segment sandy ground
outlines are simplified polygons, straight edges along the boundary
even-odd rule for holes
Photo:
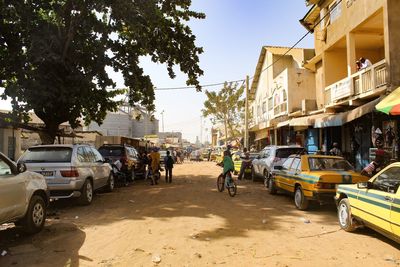
[[[179,164],[174,170],[174,179],[172,184],[165,184],[163,179],[158,186],[150,186],[146,181],[139,181],[126,188],[118,188],[112,193],[97,194],[91,206],[76,206],[69,201],[53,204],[50,208],[50,215],[44,231],[34,236],[25,236],[13,227],[0,231],[0,252],[6,250],[8,255],[0,256],[0,266],[171,266],[207,266],[211,265],[240,266],[400,266],[400,246],[371,230],[366,229],[353,233],[347,233],[339,229],[334,206],[313,207],[310,211],[305,212],[296,210],[291,196],[282,194],[271,197],[263,187],[262,182],[254,183],[249,180],[239,182],[237,197],[231,198],[226,191],[221,193],[216,190],[216,177],[221,170],[213,162]]]

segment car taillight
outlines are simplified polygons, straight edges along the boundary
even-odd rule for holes
[[[60,170],[61,175],[64,177],[78,177],[79,175],[77,168],[73,167],[72,166],[70,170]]]
[[[318,189],[335,189],[336,185],[337,184],[327,183],[318,183],[314,184],[314,187]]]

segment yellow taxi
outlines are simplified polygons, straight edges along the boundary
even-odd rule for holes
[[[242,159],[241,156],[242,152],[238,151],[232,155],[232,159],[234,163],[234,174],[239,174],[240,172],[241,167],[242,163]],[[252,166],[251,162],[259,155],[258,151],[257,153],[251,152],[250,154],[249,152],[250,162],[245,170],[245,174],[251,174],[251,170]]]
[[[272,194],[276,194],[277,190],[282,190],[294,193],[294,202],[297,209],[304,210],[308,208],[310,201],[315,201],[321,204],[328,202],[333,202],[337,185],[342,184],[350,184],[360,182],[367,181],[369,178],[356,173],[350,163],[342,157],[319,155],[292,155],[285,160],[281,166],[274,166],[273,176],[267,182],[268,191]]]
[[[369,181],[355,185],[342,185],[338,186],[337,192],[335,197],[338,208],[338,216],[340,227],[346,231],[350,232],[355,230],[359,227],[364,225],[375,230],[397,242],[400,243],[400,161],[388,166],[374,176]]]

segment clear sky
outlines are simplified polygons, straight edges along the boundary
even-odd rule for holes
[[[204,70],[204,74],[200,79],[201,84],[206,84],[243,79],[248,75],[253,76],[261,47],[265,45],[291,46],[307,31],[300,25],[299,20],[304,16],[309,8],[305,6],[304,0],[197,0],[192,1],[192,10],[206,13],[206,20],[194,20],[189,23],[193,32],[197,37],[196,45],[204,47],[204,52],[200,57],[200,66]],[[162,131],[161,117],[160,112],[164,110],[164,119],[165,131],[181,131],[184,138],[194,142],[197,135],[200,139],[200,121],[201,111],[205,97],[204,93],[198,92],[193,89],[165,91],[156,91],[156,116],[160,121],[160,131]],[[186,76],[179,72],[177,67],[177,76],[174,80],[170,79],[164,65],[155,64],[144,58],[141,63],[146,74],[150,75],[155,86],[161,88],[186,86]],[[208,119],[203,119],[203,140],[210,140],[210,124]],[[298,47],[313,48],[312,34],[301,43]],[[124,86],[122,79],[114,73],[113,77],[116,81],[119,88]],[[0,100],[0,109],[10,108],[9,103]],[[216,86],[207,90],[218,90],[222,86]]]
[[[209,84],[233,80],[244,79],[246,75],[253,76],[262,45],[292,46],[306,31],[299,23],[309,9],[302,0],[253,0],[249,1],[243,0],[193,0],[191,9],[206,13],[206,20],[194,20],[189,24],[197,38],[197,45],[204,47],[204,52],[200,58],[200,65],[205,74],[200,78],[201,84]],[[164,109],[164,122],[166,131],[182,131],[185,138],[193,141],[200,135],[200,117],[205,95],[197,92],[193,89],[165,91],[156,91],[156,105],[157,111],[156,115],[160,120],[160,130],[162,130],[160,112]],[[147,74],[151,76],[156,87],[176,87],[185,86],[185,75],[180,75],[174,80],[169,79],[164,66],[145,61],[143,66]],[[311,33],[298,47],[313,48],[313,39]],[[210,130],[203,132],[203,140],[210,139]],[[210,128],[209,119],[203,129]],[[219,90],[221,86],[206,89],[210,90]]]

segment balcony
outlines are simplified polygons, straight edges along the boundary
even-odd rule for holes
[[[384,89],[386,85],[386,60],[381,60],[370,67],[362,70],[325,88],[324,94],[325,106],[333,106],[337,103],[342,100],[348,99],[363,98],[372,94],[377,93]]]

